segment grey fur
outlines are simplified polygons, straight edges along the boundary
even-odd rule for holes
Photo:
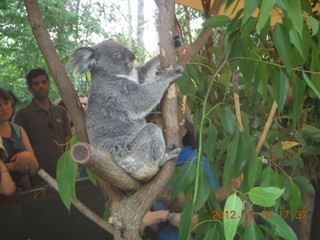
[[[111,40],[106,40],[92,47],[81,47],[76,49],[71,56],[71,60],[74,68],[83,73],[88,70],[91,72],[92,80],[89,97],[89,102],[86,121],[90,144],[104,150],[109,150],[112,154],[114,159],[121,167],[135,178],[141,180],[147,180],[151,178],[158,172],[159,168],[168,160],[175,157],[179,154],[180,149],[171,146],[166,149],[164,138],[160,128],[152,123],[146,123],[144,119],[150,112],[160,101],[169,84],[180,76],[182,68],[180,67],[167,71],[157,68],[159,61],[158,57],[151,60],[145,65],[137,69],[133,69],[134,54],[118,42]]]

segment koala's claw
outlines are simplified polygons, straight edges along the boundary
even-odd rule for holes
[[[173,37],[173,44],[175,47],[176,48],[180,47],[182,44],[181,45],[181,40],[179,35],[177,35]]]
[[[168,145],[166,148],[166,159],[170,160],[169,159],[177,158],[181,150],[181,149],[176,146],[175,144],[171,144],[173,145]]]
[[[172,144],[167,146],[165,151],[167,152],[177,148],[177,145],[176,144]]]
[[[158,76],[166,71],[160,67],[162,66],[158,65],[156,68],[157,70],[155,74],[157,75],[155,76]]]

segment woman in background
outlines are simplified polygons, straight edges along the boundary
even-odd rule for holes
[[[26,133],[23,128],[9,121],[13,114],[13,102],[12,98],[8,92],[0,87],[0,136],[2,136],[3,146],[7,153],[6,159],[3,159],[7,169],[10,173],[11,177],[15,183],[17,188],[22,188],[28,186],[28,175],[36,175],[38,168],[38,163],[36,159],[28,137]]]

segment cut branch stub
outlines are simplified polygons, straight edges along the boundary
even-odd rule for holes
[[[109,182],[113,185],[119,188],[124,191],[132,191],[137,189],[141,184],[139,181],[133,178],[113,161],[111,154],[109,152],[101,150],[83,142],[79,142],[74,145],[71,150],[71,156],[74,161],[91,170],[91,171],[102,179]]]

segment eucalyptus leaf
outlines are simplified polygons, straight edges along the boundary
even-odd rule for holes
[[[248,176],[247,180],[248,188],[251,189],[254,185],[257,180],[259,172],[257,175],[258,166],[260,161],[258,158],[258,155],[254,148],[252,146],[250,149],[248,162],[247,165],[248,174],[246,175]]]
[[[234,165],[237,153],[238,147],[239,135],[238,131],[237,131],[231,143],[228,147],[227,156],[224,167],[223,174],[223,183],[224,187],[227,187],[229,183],[229,181],[235,169],[234,170]]]
[[[191,239],[190,238],[189,234],[190,236],[191,221],[193,213],[193,208],[192,204],[186,204],[188,205],[184,206],[181,217],[180,222],[179,236],[179,240]]]
[[[218,16],[214,16],[208,19],[202,24],[204,26],[202,27],[214,28],[221,27],[225,26],[231,22],[231,18],[225,15],[216,15]]]
[[[251,16],[254,11],[259,5],[261,1],[262,0],[244,0],[244,12],[243,16],[242,25],[243,26]]]
[[[275,77],[276,78],[272,79],[272,90],[274,98],[278,105],[278,111],[279,113],[282,112],[285,102],[288,93],[289,85],[289,81],[287,75],[281,71],[276,71],[275,73]]]
[[[187,71],[189,76],[199,84],[200,81],[197,73],[194,66],[190,64],[186,64]]]
[[[200,170],[201,172],[200,182],[199,185],[198,196],[195,203],[194,210],[196,211],[200,209],[204,204],[208,198],[211,190],[210,180],[208,176],[204,171]]]
[[[301,7],[300,0],[288,0],[290,1],[286,1],[287,10],[289,17],[292,22],[295,29],[299,34],[301,36],[302,36],[303,20]]]
[[[292,217],[292,221],[294,219],[296,211],[298,210],[299,202],[300,204],[301,193],[299,187],[291,180],[290,179],[289,185],[288,192],[289,190],[290,200],[290,212]]]
[[[60,156],[60,157],[57,164],[57,180],[58,184],[59,194],[64,204],[70,212],[71,200],[72,200],[76,198],[75,186],[77,174],[78,164],[76,163],[71,159],[70,150],[68,150]]]
[[[282,190],[276,187],[269,187],[265,188],[261,187],[255,187],[251,189],[250,190],[248,193],[250,199],[254,204],[259,205],[265,207],[270,207],[275,205],[276,204],[275,200],[281,196],[283,194],[284,190],[283,188]]]
[[[315,196],[315,190],[313,186],[309,180],[304,176],[298,175],[297,175],[293,178],[295,182],[299,187],[300,189],[306,192],[308,192]]]
[[[224,212],[235,213],[235,215],[232,214],[233,217],[227,218],[229,217],[224,217],[223,220],[225,238],[226,240],[230,240],[234,239],[235,233],[236,235],[237,230],[242,214],[242,202],[240,198],[235,194],[233,194],[227,198],[224,209]]]
[[[174,179],[176,180],[172,181],[173,189],[173,196],[175,197],[186,190],[194,180],[195,178],[195,174],[196,170],[195,161],[190,162],[186,163],[181,167],[177,168],[176,169],[175,175]]]
[[[253,223],[246,227],[244,235],[244,239],[257,240],[262,240],[266,239],[263,233],[259,227],[259,226]]]
[[[296,77],[292,80],[294,81],[293,88],[294,106],[293,104],[292,115],[293,127],[296,127],[300,116],[303,105],[303,96],[304,98],[306,84],[300,79]]]
[[[229,107],[226,107],[224,111],[221,118],[221,124],[226,131],[230,134],[231,134],[234,132],[235,124],[236,126],[235,117],[233,113]]]
[[[273,30],[272,34],[274,43],[281,60],[285,66],[288,70],[291,70],[292,64],[291,44],[289,34],[287,30],[284,25],[278,23],[277,22],[273,28]]]
[[[261,3],[259,14],[257,28],[258,31],[261,31],[270,18],[271,12],[274,6],[275,2],[275,0],[262,0],[262,5]]]
[[[312,31],[312,36],[316,35],[318,33],[319,29],[319,21],[312,17],[313,16],[308,16],[307,18],[307,22],[311,25]]]
[[[268,218],[264,218],[264,220],[268,222],[272,227],[273,231],[274,234],[283,238],[287,240],[298,240],[298,239],[295,233],[292,229],[286,222],[284,219],[280,218],[280,217],[277,213],[271,212],[270,213],[272,217]],[[263,215],[261,214],[260,214],[261,216]]]
[[[320,97],[320,93],[319,91],[314,84],[313,84],[305,73],[304,71],[303,73],[303,77],[308,86],[312,89],[317,96],[319,99]]]
[[[261,176],[261,186],[264,187],[269,187],[274,185],[275,175],[273,174],[275,174],[273,169],[271,169],[273,168],[269,166],[267,167],[262,171]]]
[[[188,93],[189,83],[189,79],[185,72],[183,72],[182,71],[181,76],[177,81],[180,91],[183,95],[186,95]]]

